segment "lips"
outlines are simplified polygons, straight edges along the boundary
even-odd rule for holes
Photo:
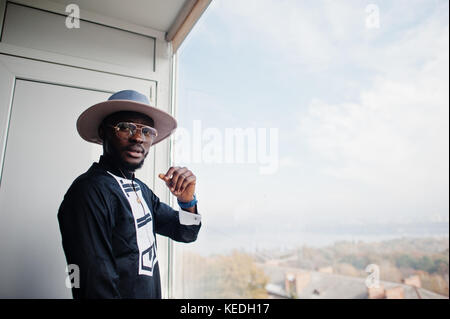
[[[138,146],[133,146],[126,148],[126,150],[132,152],[143,153],[144,151],[144,149]]]
[[[141,147],[137,146],[133,146],[125,149],[126,153],[131,157],[138,158],[140,158],[144,152],[144,151]]]

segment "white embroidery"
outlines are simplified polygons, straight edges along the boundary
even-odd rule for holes
[[[153,270],[157,262],[156,247],[155,242],[156,240],[153,231],[153,215],[142,195],[142,192],[139,185],[135,181],[134,185],[136,192],[133,189],[131,180],[119,177],[109,172],[107,172],[115,178],[123,192],[131,207],[134,218],[138,249],[139,249],[139,268],[138,273],[141,275],[153,276]],[[138,198],[139,196],[140,202],[139,204]]]

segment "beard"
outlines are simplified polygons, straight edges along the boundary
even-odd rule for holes
[[[134,171],[138,169],[142,168],[143,165],[146,158],[149,153],[149,152],[145,153],[143,158],[140,162],[136,163],[132,163],[128,162],[121,156],[122,152],[113,145],[114,144],[108,144],[105,148],[105,144],[104,146],[104,154],[105,154],[112,159],[115,164],[128,171]]]
[[[142,160],[140,162],[135,164],[129,163],[125,161],[121,161],[121,165],[125,170],[130,171],[134,171],[138,169],[142,168],[143,164],[147,155],[147,153]]]

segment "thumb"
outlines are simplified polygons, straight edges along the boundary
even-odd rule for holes
[[[160,173],[158,176],[159,178],[165,180],[167,178],[164,174]]]

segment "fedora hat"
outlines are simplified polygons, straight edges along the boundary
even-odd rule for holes
[[[107,101],[101,102],[92,106],[87,109],[79,116],[76,124],[79,135],[85,140],[93,143],[102,144],[103,142],[98,133],[98,128],[105,117],[116,112],[123,111],[132,111],[144,114],[152,118],[154,123],[154,128],[157,130],[158,134],[152,145],[156,144],[172,134],[177,126],[177,122],[172,116],[165,112],[149,105],[149,100],[145,95],[133,90],[123,90],[112,95]]]

